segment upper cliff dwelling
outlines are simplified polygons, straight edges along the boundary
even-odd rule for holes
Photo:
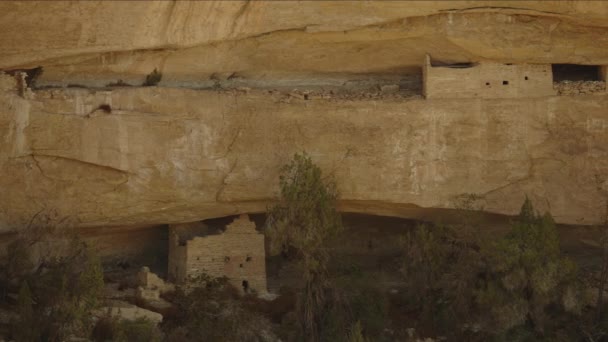
[[[448,64],[442,63],[432,64],[431,57],[427,55],[424,66],[423,91],[426,98],[512,98],[539,97],[557,95],[570,95],[600,92],[604,93],[606,89],[606,67],[587,65],[545,64],[521,64],[489,62]]]

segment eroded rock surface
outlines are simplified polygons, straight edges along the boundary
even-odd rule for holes
[[[412,99],[387,98],[382,100],[286,99],[281,95],[261,91],[241,92],[208,91],[149,87],[94,91],[74,89],[37,91],[34,100],[25,100],[15,94],[3,93],[0,98],[0,131],[6,142],[0,147],[0,186],[5,190],[0,202],[5,223],[17,222],[27,218],[43,206],[57,208],[64,214],[77,217],[83,226],[183,222],[244,212],[263,211],[277,193],[278,169],[296,152],[307,151],[326,173],[335,175],[341,192],[343,210],[409,217],[418,208],[453,208],[455,197],[464,193],[474,193],[482,196],[485,210],[514,215],[527,193],[541,210],[550,210],[560,223],[599,223],[603,213],[608,171],[608,119],[606,115],[608,95],[557,96],[522,99]],[[111,113],[98,109],[102,105],[111,106]]]
[[[16,229],[42,208],[53,208],[78,219],[80,226],[161,224],[185,222],[233,214],[263,211],[276,195],[278,170],[294,153],[306,150],[327,173],[335,174],[342,194],[341,210],[410,217],[427,208],[453,208],[456,196],[475,193],[486,211],[514,215],[527,193],[541,210],[550,210],[559,222],[590,224],[602,221],[608,187],[606,86],[569,89],[553,88],[532,98],[529,92],[514,92],[515,98],[422,98],[422,67],[427,54],[440,63],[545,64],[566,63],[608,65],[608,1],[427,1],[405,2],[315,1],[293,2],[259,1],[146,2],[0,2],[0,69],[19,74],[38,69],[34,93],[21,81],[0,75],[0,134],[4,139],[0,149],[0,221],[2,230]],[[157,87],[140,87],[155,69],[162,75]]]
[[[0,4],[0,69],[9,69],[44,66],[39,85],[68,85],[102,86],[120,80],[131,85],[141,85],[147,74],[157,68],[163,75],[162,85],[207,87],[226,79],[261,86],[280,79],[287,84],[306,82],[342,82],[363,74],[374,73],[386,75],[416,73],[426,53],[441,60],[455,62],[492,60],[515,63],[563,63],[608,64],[608,3],[600,1],[432,1],[398,2],[322,1],[284,2],[269,1],[119,2],[82,1],[78,2],[5,2]]]

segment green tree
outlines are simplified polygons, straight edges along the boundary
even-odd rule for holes
[[[20,314],[13,333],[18,336],[20,341],[62,341],[71,336],[88,337],[93,327],[93,323],[91,315],[92,311],[98,307],[103,293],[103,273],[99,259],[93,255],[86,245],[75,238],[70,244],[65,254],[44,259],[39,267],[33,272],[27,275],[21,287],[20,294],[21,299],[17,309],[24,314]],[[25,337],[23,327],[29,327]]]
[[[322,316],[327,304],[328,296],[329,279],[327,270],[329,259],[329,243],[342,229],[341,215],[335,210],[338,197],[336,183],[331,179],[324,179],[320,168],[314,164],[309,156],[305,154],[295,154],[293,159],[281,169],[280,184],[280,197],[278,203],[270,209],[266,232],[270,238],[271,252],[276,253],[289,250],[291,248],[297,250],[305,284],[302,295],[298,303],[298,312],[302,333],[308,339],[312,341],[318,340],[321,334]]]
[[[576,278],[576,268],[573,262],[561,255],[557,230],[550,214],[540,215],[535,212],[530,201],[527,197],[517,219],[513,224],[512,229],[504,238],[489,246],[484,252],[486,264],[486,286],[478,294],[478,302],[491,313],[497,329],[508,329],[528,323],[539,333],[543,332],[546,323],[547,309],[550,305],[563,307],[566,311],[577,312],[577,307],[570,305],[564,305],[563,297],[566,292],[571,290]]]

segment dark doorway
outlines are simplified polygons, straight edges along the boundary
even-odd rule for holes
[[[249,291],[249,284],[247,280],[243,280],[242,283],[243,291],[246,293],[250,292]]]
[[[561,64],[552,64],[553,82],[570,81],[602,81],[601,70],[600,66],[594,65]]]

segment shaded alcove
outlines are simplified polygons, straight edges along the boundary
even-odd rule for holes
[[[601,66],[595,65],[562,64],[552,64],[553,82],[572,81],[602,81]]]

